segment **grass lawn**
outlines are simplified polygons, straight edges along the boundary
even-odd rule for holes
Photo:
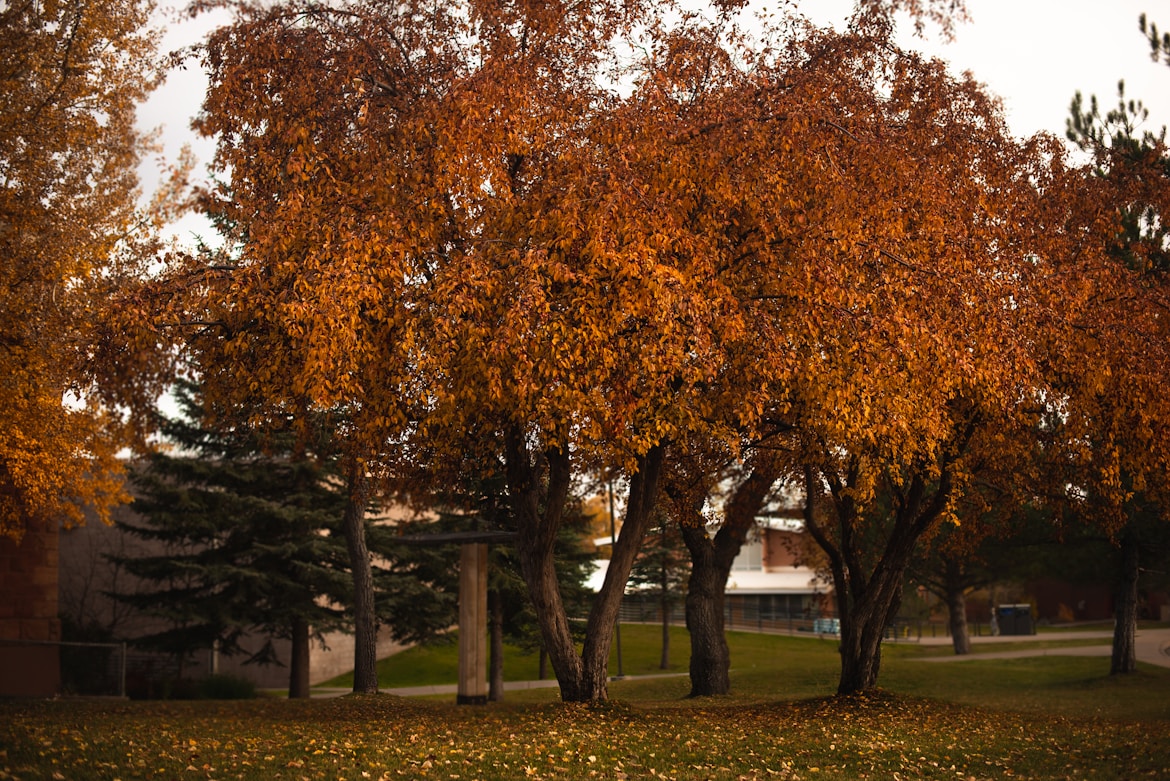
[[[383,695],[307,701],[161,702],[88,701],[0,702],[0,779],[330,779],[634,779],[1083,779],[1170,778],[1170,669],[1143,666],[1135,676],[1111,680],[1106,659],[1068,657],[928,663],[919,658],[932,650],[912,644],[889,645],[883,655],[882,690],[862,698],[831,698],[837,675],[835,644],[830,640],[732,633],[733,695],[688,701],[686,676],[612,682],[611,703],[590,707],[557,703],[555,689],[509,692],[508,702],[477,708]],[[454,681],[440,672],[449,648],[415,650],[383,662],[380,673],[385,686]],[[623,629],[623,668],[627,675],[658,672],[658,629],[626,625]],[[512,653],[505,667],[512,679],[532,677],[537,659]],[[672,637],[674,672],[685,672],[688,654],[685,632]]]

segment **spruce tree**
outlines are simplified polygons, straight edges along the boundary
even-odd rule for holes
[[[346,498],[328,460],[287,431],[257,431],[241,420],[208,421],[195,386],[186,383],[177,390],[182,416],[163,420],[162,431],[172,451],[155,453],[131,472],[136,497],[132,506],[140,521],[118,523],[124,531],[157,544],[157,555],[116,560],[135,576],[155,586],[139,593],[112,595],[166,621],[168,628],[137,639],[134,644],[184,657],[196,650],[214,648],[225,655],[247,654],[247,663],[278,663],[273,640],[290,640],[289,697],[308,697],[310,641],[346,626],[351,587],[347,551],[340,529]]]

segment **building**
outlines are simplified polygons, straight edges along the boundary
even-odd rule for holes
[[[796,628],[809,626],[827,610],[826,600],[832,592],[831,584],[820,577],[813,563],[818,560],[814,547],[800,525],[789,517],[776,515],[760,517],[731,567],[725,592],[725,617],[728,629],[738,626],[762,627],[784,623]],[[623,600],[622,620],[635,622],[658,621],[661,617],[658,597],[644,597],[630,589]],[[608,559],[599,559],[587,585],[595,591],[599,590],[606,574]],[[682,623],[685,619],[680,598],[672,612],[671,621]],[[610,537],[594,539],[598,549],[610,545]]]
[[[810,622],[819,617],[825,608],[825,600],[831,592],[831,584],[822,579],[812,564],[817,560],[809,539],[800,527],[785,518],[762,518],[733,563],[725,592],[725,609],[728,626],[783,622]]]
[[[149,555],[151,543],[94,520],[84,526],[59,530],[53,611],[55,619],[59,609],[69,639],[130,644],[126,675],[129,695],[153,694],[158,677],[176,674],[179,663],[160,654],[140,653],[133,648],[133,639],[160,629],[159,620],[143,614],[107,595],[113,593],[132,593],[141,586],[134,577],[109,560],[109,556]],[[210,649],[198,650],[182,661],[182,677],[195,679],[214,674],[228,674],[247,679],[260,688],[286,689],[288,685],[288,664],[292,650],[288,640],[271,639],[277,663],[269,665],[244,665],[245,655],[227,656]],[[354,640],[351,634],[334,632],[324,635],[324,646],[314,641],[310,648],[310,684],[317,684],[353,669]],[[383,629],[378,640],[379,659],[401,649]],[[249,652],[258,650],[269,641],[269,637],[253,633],[240,643]],[[67,658],[101,653],[100,646],[65,647]],[[132,517],[132,511],[126,506],[114,511],[122,518]],[[69,689],[72,683],[66,668],[64,686]],[[60,630],[54,640],[62,639]],[[60,693],[54,690],[43,694]]]
[[[20,542],[0,535],[0,696],[38,697],[55,695],[60,687],[59,642],[61,638],[61,628],[58,616],[58,555],[59,535],[56,523],[30,522]]]

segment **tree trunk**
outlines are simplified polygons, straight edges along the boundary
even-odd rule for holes
[[[606,686],[608,662],[621,602],[629,575],[653,514],[665,458],[665,445],[656,445],[644,456],[638,459],[638,471],[631,476],[625,515],[620,533],[613,547],[613,551],[603,584],[594,602],[586,623],[586,634],[581,656],[583,671],[581,685],[576,688],[575,701],[586,701],[607,698]]]
[[[840,637],[841,673],[837,694],[846,695],[871,689],[876,686],[880,670],[881,630],[874,631],[876,606],[869,605],[866,610],[854,608],[840,618]]]
[[[569,453],[564,449],[549,448],[534,461],[523,431],[516,426],[505,434],[505,457],[509,494],[519,533],[517,549],[522,573],[564,702],[581,702],[607,699],[607,665],[622,593],[649,521],[658,488],[665,448],[657,445],[638,460],[638,471],[631,476],[625,519],[604,580],[587,620],[584,647],[578,655],[560,593],[553,559],[555,539],[566,503],[571,477]]]
[[[841,584],[847,592],[846,605],[839,600],[842,668],[837,694],[849,695],[876,687],[881,663],[881,646],[886,629],[901,605],[901,589],[909,557],[908,553],[902,562],[891,562],[892,566],[880,568],[861,594],[851,592],[849,583]]]
[[[980,418],[974,414],[943,456],[938,477],[928,480],[925,473],[918,473],[899,485],[884,486],[895,497],[893,513],[887,518],[885,542],[871,566],[867,561],[874,552],[858,532],[865,522],[852,490],[862,476],[862,464],[852,458],[833,470],[820,472],[812,465],[805,465],[805,527],[829,559],[840,621],[842,666],[838,694],[849,695],[877,686],[883,633],[899,609],[904,578],[917,543],[943,513],[954,486],[951,464],[964,452]],[[832,497],[831,515],[819,513],[815,502],[826,484]],[[837,530],[832,533],[824,518],[828,517]]]
[[[354,617],[354,665],[353,692],[358,693],[378,693],[377,668],[377,625],[372,567],[366,540],[365,513],[369,496],[368,477],[355,458],[348,464],[348,499],[343,519],[354,589],[353,603]]]
[[[706,497],[694,497],[684,510],[687,516],[680,523],[681,532],[691,557],[692,567],[685,601],[686,623],[690,636],[691,652],[690,669],[691,687],[690,697],[722,695],[730,692],[730,651],[725,638],[724,596],[730,569],[778,476],[770,464],[759,464],[737,488],[728,501],[723,525],[712,539],[707,530],[702,508]]]
[[[310,698],[310,628],[308,622],[302,618],[294,618],[291,628],[291,651],[289,669],[289,698]]]
[[[726,577],[721,578],[719,569],[713,565],[714,555],[695,555],[695,549],[688,540],[688,546],[692,551],[692,568],[685,602],[687,627],[691,645],[690,674],[691,688],[690,697],[722,695],[730,692],[730,652],[724,629],[724,592]],[[710,544],[707,529],[683,527],[684,538],[701,535]],[[695,547],[702,545],[704,541],[696,541]]]
[[[1137,536],[1132,529],[1127,528],[1121,540],[1121,567],[1115,599],[1115,622],[1110,673],[1114,675],[1135,673],[1137,669],[1135,642],[1139,591],[1140,557]]]
[[[949,625],[954,649],[956,655],[966,655],[970,653],[971,647],[966,611],[965,588],[963,584],[962,569],[961,563],[950,558],[944,560],[946,591],[946,602],[948,610]]]
[[[504,697],[503,686],[503,606],[501,597],[499,592],[491,589],[488,593],[488,602],[490,641],[489,646],[489,687],[488,700],[494,702],[502,701]]]

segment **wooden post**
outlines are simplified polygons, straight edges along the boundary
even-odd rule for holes
[[[459,672],[457,704],[487,704],[488,690],[486,671],[487,647],[487,543],[478,542],[461,544],[460,563],[459,613]]]

